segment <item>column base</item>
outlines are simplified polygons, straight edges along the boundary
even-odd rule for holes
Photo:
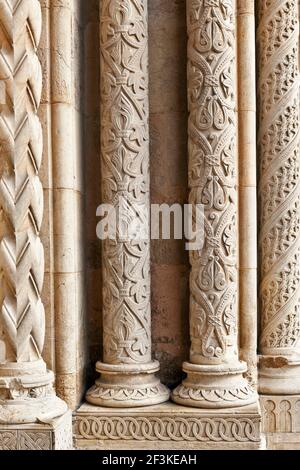
[[[18,363],[2,365],[0,369],[0,424],[27,424],[41,422],[47,423],[51,420],[60,416],[67,412],[68,408],[65,402],[60,399],[56,396],[53,388],[54,376],[52,372],[47,370],[44,361],[37,361],[32,363],[16,364]]]
[[[72,415],[70,410],[60,417],[47,424],[34,424],[12,425],[4,425],[0,424],[0,450],[22,450],[72,450],[73,446],[72,439]]]
[[[53,393],[53,396],[48,396],[44,398],[37,398],[14,400],[10,400],[6,402],[0,401],[0,424],[19,424],[42,423],[46,423],[64,414],[68,408],[65,402],[60,399]]]
[[[198,365],[185,362],[183,365],[183,371],[187,373],[187,378],[172,392],[172,400],[177,403],[186,406],[202,408],[213,408],[217,409],[239,407],[252,404],[258,401],[258,397],[255,391],[251,387],[243,376],[247,369],[246,364],[240,362],[234,367],[230,367],[222,365]]]
[[[159,368],[159,363],[155,361],[150,364],[130,366],[125,364],[121,365],[110,365],[102,363],[97,363],[96,369],[101,375],[92,388],[86,393],[86,400],[91,404],[99,406],[118,408],[134,407],[138,407],[159,404],[168,401],[170,393],[167,387],[165,387],[155,375]]]
[[[260,356],[259,361],[259,393],[269,395],[293,395],[300,394],[300,361],[292,361],[285,357],[279,356]]]
[[[260,412],[258,403],[241,408],[221,410],[205,410],[180,406],[172,403],[163,404],[144,408],[113,409],[97,407],[87,404],[82,405],[75,414],[74,441],[75,449],[94,450],[164,450],[254,450],[262,449],[264,445],[260,430],[261,422]]]

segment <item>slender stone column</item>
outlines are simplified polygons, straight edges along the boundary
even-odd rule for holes
[[[50,24],[51,46],[50,56],[51,64],[51,120],[52,142],[53,194],[53,230],[54,260],[53,264],[54,274],[56,361],[56,387],[58,395],[67,402],[71,409],[75,409],[80,401],[78,379],[80,364],[78,360],[81,350],[80,312],[82,307],[80,300],[81,291],[82,263],[80,258],[83,251],[81,232],[82,215],[80,202],[82,189],[77,172],[83,169],[77,160],[79,136],[76,127],[74,68],[74,62],[72,58],[72,45],[76,31],[72,31],[74,24],[72,9],[75,3],[69,0],[61,0],[57,2],[50,2]]]
[[[257,190],[256,137],[256,60],[255,37],[255,9],[254,0],[237,0],[237,32],[238,100],[239,157],[238,161],[239,175],[239,232],[240,236],[239,257],[239,289],[240,347],[241,359],[245,361],[248,367],[247,378],[253,387],[257,388],[257,312],[258,308],[257,293]]]
[[[48,371],[42,357],[42,353],[45,333],[45,316],[41,296],[44,272],[44,251],[39,235],[43,213],[43,195],[42,186],[38,175],[42,157],[42,135],[40,122],[37,113],[40,101],[42,83],[41,68],[36,53],[41,31],[41,10],[38,0],[0,0],[0,183],[0,313],[0,423],[33,423],[62,415],[67,409],[66,404],[55,396],[53,385],[54,377],[52,372]]]
[[[100,5],[101,89],[101,144],[102,188],[103,202],[113,205],[118,211],[121,197],[127,207],[129,220],[137,212],[142,213],[141,219],[147,232],[149,221],[149,156],[148,117],[148,73],[147,0],[101,0]],[[159,369],[159,362],[151,360],[150,262],[150,246],[149,233],[136,240],[119,232],[115,240],[106,239],[103,243],[103,314],[104,344],[103,363],[98,363],[96,367],[101,377],[87,394],[87,399],[91,404],[117,407],[140,406],[164,402],[170,397],[168,391],[154,375]]]
[[[260,179],[259,193],[260,201],[260,236],[261,280],[260,290],[261,306],[261,317],[259,391],[263,394],[293,394],[300,393],[300,230],[300,157],[299,152],[300,136],[299,103],[299,70],[298,55],[299,33],[298,0],[272,1],[259,0],[258,5],[258,25],[257,37],[259,73],[259,137]]]
[[[204,248],[200,251],[192,251],[190,257],[191,266],[190,289],[190,333],[191,339],[190,362],[183,365],[183,370],[187,373],[187,377],[173,393],[173,400],[180,404],[206,408],[223,408],[247,405],[256,401],[256,395],[243,377],[247,369],[246,364],[239,361],[238,354],[237,296],[238,292],[237,252],[238,245],[237,228],[237,160],[236,156],[237,132],[236,128],[235,45],[234,2],[214,0],[187,0],[188,47],[189,155],[189,173],[190,203],[204,205]]]

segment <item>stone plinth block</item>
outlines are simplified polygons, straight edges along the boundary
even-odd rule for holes
[[[139,408],[118,409],[97,407],[85,404],[76,412],[74,428],[75,446],[79,449],[121,450],[130,449],[184,449],[188,450],[215,449],[229,450],[236,449],[261,449],[261,439],[260,434],[261,418],[257,405],[253,405],[237,408],[218,410],[199,409],[167,403],[161,405]]]
[[[69,411],[62,416],[52,421],[48,424],[40,423],[42,424],[10,425],[0,425],[0,450],[71,450],[73,446],[72,441],[72,413]]]
[[[279,395],[261,395],[260,400],[262,412],[262,430],[266,436],[267,448],[270,450],[300,450],[300,395],[281,396]]]

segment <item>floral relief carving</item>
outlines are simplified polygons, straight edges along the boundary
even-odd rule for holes
[[[236,110],[237,94],[236,90],[235,25],[235,2],[227,0],[187,0],[188,57],[187,67],[188,83],[188,105],[189,111],[188,130],[189,170],[189,201],[193,206],[202,205],[204,216],[204,241],[202,249],[190,251],[191,272],[190,277],[190,334],[191,340],[190,361],[183,364],[183,369],[187,376],[171,395],[176,403],[203,408],[223,408],[253,404],[256,399],[256,394],[243,375],[247,372],[247,365],[239,360],[237,330],[237,302],[238,282],[237,259],[238,238],[237,233],[237,133]]]
[[[236,188],[237,184],[236,165],[236,126],[234,88],[235,84],[234,53],[234,27],[232,1],[198,1],[189,3],[188,16],[189,42],[188,47],[189,143],[189,170],[190,204],[204,204],[205,218],[205,243],[202,252],[191,252],[191,332],[192,346],[191,357],[196,357],[203,361],[221,362],[229,354],[236,354],[236,301],[237,283],[236,260],[236,203]]]
[[[134,207],[148,208],[149,190],[148,85],[147,28],[147,2],[130,0],[120,1],[103,0],[102,5],[101,46],[101,66],[102,76],[101,95],[102,117],[101,124],[103,201],[118,206],[120,197],[124,198],[129,208],[135,211]],[[119,235],[117,240],[106,240],[103,244],[103,276],[105,280],[103,302],[104,334],[104,361],[113,364],[145,363],[151,361],[150,306],[150,281],[149,240],[136,240],[124,239]]]
[[[96,368],[101,375],[94,386],[86,393],[87,400],[94,405],[118,407],[137,406],[159,403],[167,400],[169,396],[167,388],[160,383],[155,374],[159,369],[158,361],[152,361],[151,348],[150,269],[150,229],[149,158],[148,51],[147,0],[101,0],[100,5],[101,134],[102,202],[114,206],[117,217],[117,231],[115,239],[104,239],[102,246],[103,295],[103,362],[97,363]]]

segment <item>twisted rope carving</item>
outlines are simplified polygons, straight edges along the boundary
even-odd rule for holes
[[[1,278],[0,299],[0,339],[4,347],[4,354],[0,352],[0,362],[21,362],[37,360],[41,357],[44,339],[44,309],[41,299],[41,291],[43,283],[44,263],[44,252],[39,236],[43,212],[43,197],[42,186],[38,176],[42,155],[42,130],[37,114],[40,101],[42,83],[41,68],[36,53],[41,31],[41,14],[39,0],[0,0],[0,218],[0,274]]]
[[[259,148],[261,167],[260,193],[261,221],[260,246],[262,259],[261,280],[262,318],[261,349],[264,354],[275,354],[280,350],[288,354],[299,348],[300,329],[300,190],[299,145],[300,141],[299,112],[299,97],[298,36],[299,32],[297,0],[288,0],[280,2],[271,2],[267,0],[259,0],[259,55],[260,67],[259,88],[260,122]]]

